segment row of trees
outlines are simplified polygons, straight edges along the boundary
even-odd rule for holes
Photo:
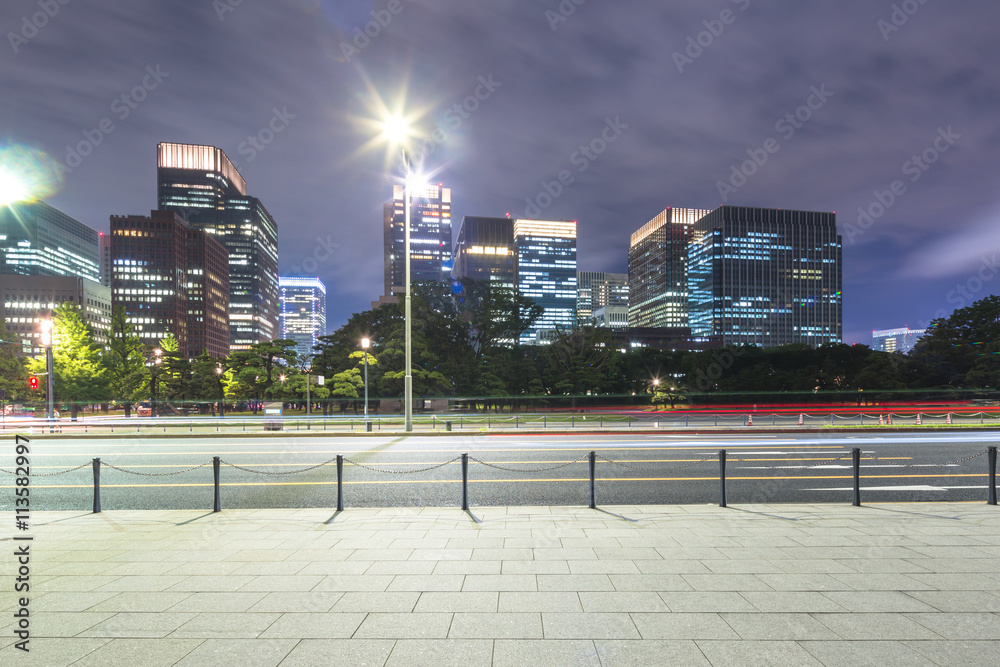
[[[413,300],[413,380],[415,396],[476,397],[475,403],[487,407],[535,405],[537,397],[574,406],[589,396],[617,396],[621,402],[648,402],[652,392],[656,403],[673,406],[681,401],[739,401],[772,402],[774,391],[829,399],[830,392],[952,390],[973,388],[995,392],[1000,383],[1000,297],[994,295],[932,323],[930,332],[910,355],[882,353],[861,345],[790,346],[767,349],[746,347],[696,352],[665,352],[645,348],[623,351],[616,348],[609,331],[588,327],[559,332],[549,346],[519,346],[516,341],[541,317],[542,308],[516,291],[470,281],[458,296],[446,284],[417,284]],[[402,305],[389,305],[355,314],[337,331],[321,338],[312,359],[298,359],[291,340],[263,342],[219,360],[205,353],[191,360],[181,355],[174,338],[163,339],[155,350],[143,344],[122,308],[114,309],[106,346],[95,343],[93,332],[73,305],[64,304],[54,312],[54,396],[75,412],[80,405],[118,401],[129,410],[135,402],[152,399],[199,402],[214,409],[216,402],[245,403],[255,410],[264,399],[302,404],[308,383],[311,400],[356,407],[364,393],[363,367],[367,359],[372,399],[402,396],[404,380],[404,322]],[[5,389],[8,400],[41,399],[28,391],[27,375],[44,372],[44,359],[30,360],[21,356],[19,339],[0,327],[0,389]],[[372,341],[369,353],[359,349],[363,337]],[[316,374],[327,378],[323,387],[316,384]]]

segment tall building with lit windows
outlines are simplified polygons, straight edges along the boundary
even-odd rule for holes
[[[84,278],[97,283],[101,283],[99,233],[95,230],[44,202],[16,202],[0,207],[0,274],[31,276],[68,276]]]
[[[794,211],[730,206],[722,206],[695,222],[689,251],[690,319],[692,335],[726,345],[746,344],[769,347],[798,343],[813,346],[842,342],[842,239],[837,233],[835,213]]]
[[[916,345],[919,340],[927,333],[927,329],[911,329],[907,326],[902,328],[883,330],[874,330],[872,335],[873,341],[871,346],[873,350],[893,353],[897,352],[908,354]]]
[[[247,349],[253,344],[277,338],[279,334],[278,295],[278,248],[276,222],[258,198],[248,195],[245,180],[222,150],[211,146],[168,143],[160,143],[157,157],[158,209],[176,213],[193,227],[207,232],[224,245],[229,255],[229,321],[231,350]]]
[[[294,340],[299,360],[310,359],[315,353],[313,349],[318,343],[318,338],[326,334],[326,286],[319,278],[287,277],[279,277],[281,316],[281,338]]]
[[[452,190],[440,185],[427,185],[410,192],[410,248],[411,282],[431,281],[438,282],[450,278],[452,262],[452,222],[451,218]],[[386,297],[401,296],[405,293],[405,206],[403,185],[395,184],[393,190],[393,199],[383,206],[384,254],[384,293]]]
[[[596,319],[595,313],[602,308],[612,307],[611,312],[618,313],[620,308],[627,310],[629,299],[628,274],[597,272],[581,272],[577,272],[577,319],[580,324],[588,326],[593,325]]]
[[[193,358],[206,351],[217,357],[229,356],[228,298],[229,294],[228,272],[229,268],[228,254],[222,244],[205,231],[194,229],[172,211],[152,211],[150,216],[111,216],[112,298],[114,307],[122,306],[143,343],[156,347],[162,338],[172,335],[177,339],[180,353]]]
[[[682,328],[688,326],[688,246],[695,222],[710,211],[700,209],[668,208],[631,235],[629,251],[629,272],[628,276],[629,294],[629,326],[636,328]]]
[[[514,225],[514,244],[517,255],[515,282],[521,295],[532,299],[545,309],[543,315],[533,328],[523,333],[520,340],[521,344],[543,344],[550,332],[560,329],[572,329],[576,322],[577,288],[577,222],[571,221],[515,220]]]
[[[514,246],[514,220],[504,217],[500,218],[464,216],[455,248],[454,276],[461,279],[465,278],[513,289],[514,283],[516,254]]]

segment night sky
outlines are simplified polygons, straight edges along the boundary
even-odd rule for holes
[[[400,160],[372,141],[375,133],[366,122],[382,105],[418,116],[425,135],[440,129],[423,162],[435,181],[453,187],[455,234],[463,215],[518,216],[579,220],[579,270],[626,272],[629,235],[666,207],[712,208],[728,204],[836,212],[844,243],[845,341],[869,343],[872,328],[915,327],[1000,290],[1000,189],[996,171],[1000,152],[1000,40],[996,39],[1000,5],[987,1],[906,0],[771,1],[451,0],[183,0],[4,0],[0,13],[0,142],[37,148],[68,166],[67,147],[90,143],[49,203],[99,230],[108,230],[110,214],[147,214],[155,205],[155,146],[160,141],[212,144],[225,150],[278,223],[281,272],[317,275],[328,285],[328,324],[332,331],[381,294],[383,273],[381,208],[401,170]]]

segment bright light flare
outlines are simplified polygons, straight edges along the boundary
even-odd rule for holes
[[[0,206],[7,205],[21,201],[32,201],[46,198],[56,193],[62,185],[63,180],[60,168],[50,157],[37,149],[15,144],[0,144]]]
[[[43,319],[40,323],[40,343],[42,347],[49,347],[52,343],[53,321],[50,319]]]
[[[410,120],[399,114],[392,114],[383,119],[382,124],[382,132],[384,139],[393,144],[400,146],[406,146],[413,134],[413,130]]]

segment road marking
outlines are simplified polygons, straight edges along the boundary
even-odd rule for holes
[[[863,486],[859,487],[861,491],[928,491],[943,492],[949,490],[974,489],[985,489],[989,487],[985,486],[977,486],[973,485],[967,486],[946,486],[942,487],[925,485],[910,485],[908,486],[875,486],[871,487]],[[800,489],[804,491],[853,491],[853,487],[846,487],[836,488],[826,488]]]

